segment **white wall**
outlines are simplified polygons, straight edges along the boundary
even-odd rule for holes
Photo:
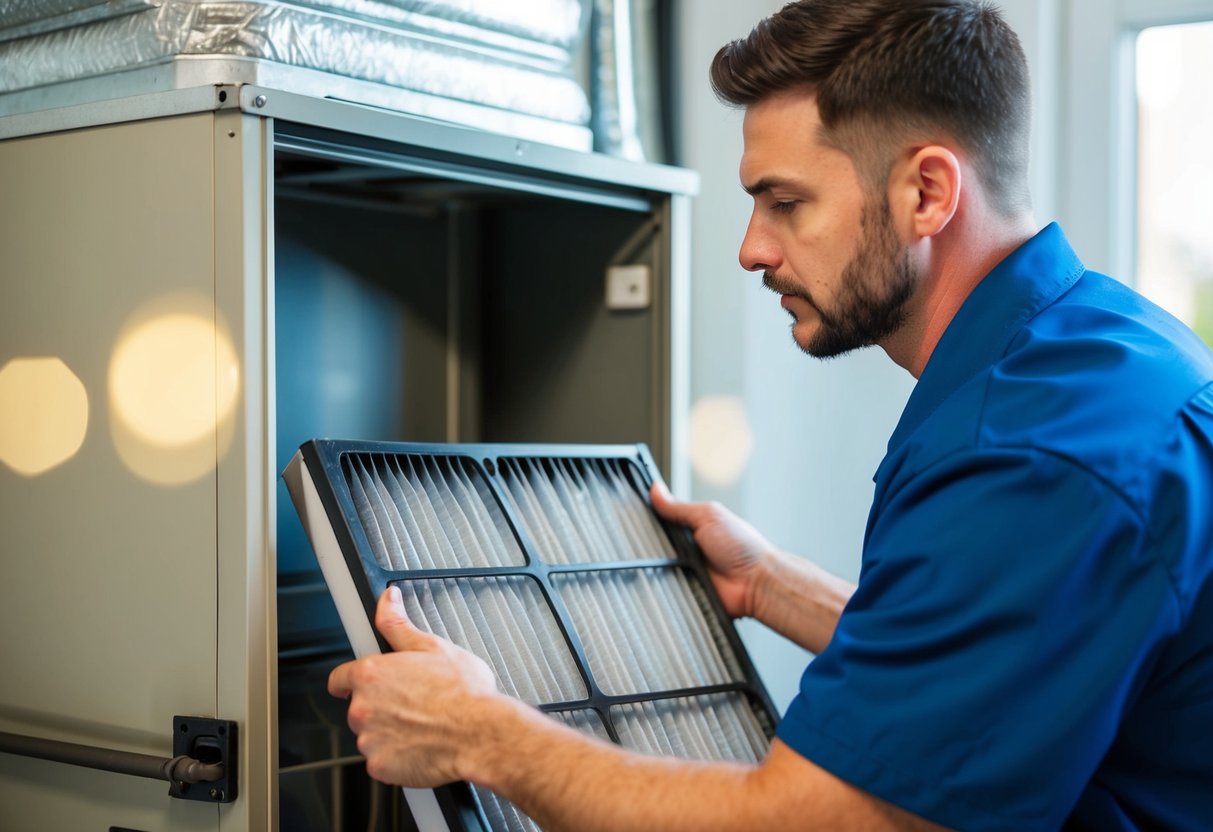
[[[681,163],[701,173],[701,191],[693,211],[691,405],[703,397],[721,395],[741,397],[754,438],[753,456],[736,483],[721,487],[695,477],[692,498],[718,500],[748,519],[778,545],[806,555],[851,581],[857,579],[863,532],[872,491],[872,478],[914,380],[877,349],[826,362],[810,359],[795,347],[788,331],[789,320],[774,295],[762,289],[760,277],[741,270],[736,257],[749,214],[750,198],[739,188],[737,168],[741,152],[741,114],[716,103],[707,81],[707,68],[717,49],[729,40],[745,36],[759,19],[779,9],[782,0],[683,0],[677,15]],[[1058,0],[1010,0],[1002,5],[1020,35],[1034,72],[1039,115],[1033,174],[1039,220],[1050,218],[1054,202],[1054,82]],[[742,633],[776,704],[782,709],[792,697],[809,654],[751,622],[743,622]]]

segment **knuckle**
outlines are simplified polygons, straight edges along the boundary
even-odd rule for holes
[[[378,756],[367,757],[366,769],[368,776],[377,781],[382,782],[386,782],[388,775],[387,767]]]
[[[347,712],[347,721],[352,729],[357,733],[367,724],[371,716],[370,709],[363,703],[355,702],[350,705]]]

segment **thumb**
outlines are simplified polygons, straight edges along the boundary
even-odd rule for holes
[[[665,484],[656,480],[650,488],[650,496],[653,506],[660,515],[666,519],[687,526],[694,526],[696,504],[675,499],[671,494]]]
[[[415,627],[407,616],[399,587],[392,585],[380,597],[376,607],[375,626],[395,651],[420,650],[426,649],[432,644],[433,636]]]

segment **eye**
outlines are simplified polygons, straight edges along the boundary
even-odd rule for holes
[[[798,202],[797,200],[777,200],[771,206],[771,210],[776,213],[785,214],[791,214]]]

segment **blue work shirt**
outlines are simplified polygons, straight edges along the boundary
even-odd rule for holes
[[[1014,251],[976,287],[946,330],[913,392],[878,470],[858,585],[827,648],[809,666],[777,735],[800,754],[865,791],[946,826],[967,830],[1136,829],[1211,829],[1213,816],[1213,354],[1188,328],[1123,285],[1084,268],[1054,224]]]

